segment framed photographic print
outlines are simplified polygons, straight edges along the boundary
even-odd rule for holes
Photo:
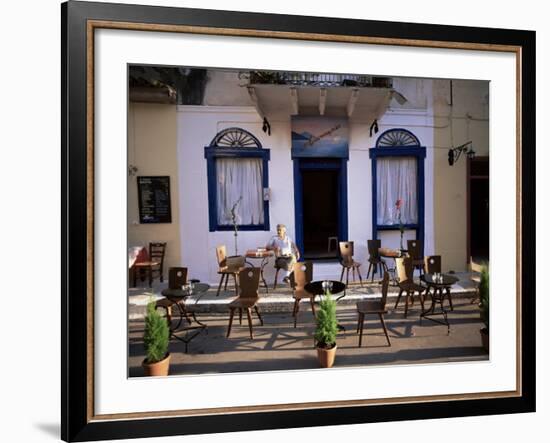
[[[62,439],[70,441],[177,435],[535,411],[535,33],[525,31],[69,1],[62,5],[62,184],[63,199],[62,350]]]

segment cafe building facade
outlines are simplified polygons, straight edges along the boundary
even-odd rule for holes
[[[150,241],[167,241],[165,270],[171,266],[187,266],[191,277],[215,284],[218,280],[215,247],[224,244],[231,255],[264,246],[275,233],[277,224],[284,224],[304,258],[315,261],[315,278],[339,278],[341,268],[337,260],[337,241],[354,240],[356,261],[368,264],[368,239],[379,238],[385,248],[400,248],[401,239],[423,239],[425,255],[442,255],[444,271],[466,271],[474,256],[488,258],[488,234],[489,82],[465,80],[427,79],[280,73],[276,82],[231,71],[209,70],[201,104],[183,105],[130,101],[128,125],[128,245],[146,245]],[[171,221],[167,223],[140,223],[138,181],[143,176],[169,176]],[[266,279],[273,284],[274,266],[266,266]]]

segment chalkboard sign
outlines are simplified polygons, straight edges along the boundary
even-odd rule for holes
[[[170,176],[137,176],[138,191],[139,213],[140,223],[144,224],[157,223],[171,223]]]

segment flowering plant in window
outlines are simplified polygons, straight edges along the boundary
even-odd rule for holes
[[[395,204],[396,208],[396,212],[399,224],[400,238],[400,249],[403,250],[403,237],[405,229],[404,225],[402,221],[401,212],[401,208],[403,204],[403,200],[400,198],[398,198]]]
[[[240,196],[238,200],[234,203],[230,211],[232,223],[234,230],[235,251],[235,255],[238,255],[237,241],[238,231],[238,224],[239,218],[237,214],[236,209],[238,205],[241,201],[242,200],[242,196]]]

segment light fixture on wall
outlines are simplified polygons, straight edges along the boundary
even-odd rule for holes
[[[128,175],[131,176],[135,176],[138,170],[138,168],[134,165],[129,164],[128,167]]]
[[[461,145],[451,149],[449,149],[448,154],[448,161],[450,166],[453,166],[459,159],[463,152],[469,159],[473,159],[475,156],[475,152],[472,146],[472,141],[469,141]]]

